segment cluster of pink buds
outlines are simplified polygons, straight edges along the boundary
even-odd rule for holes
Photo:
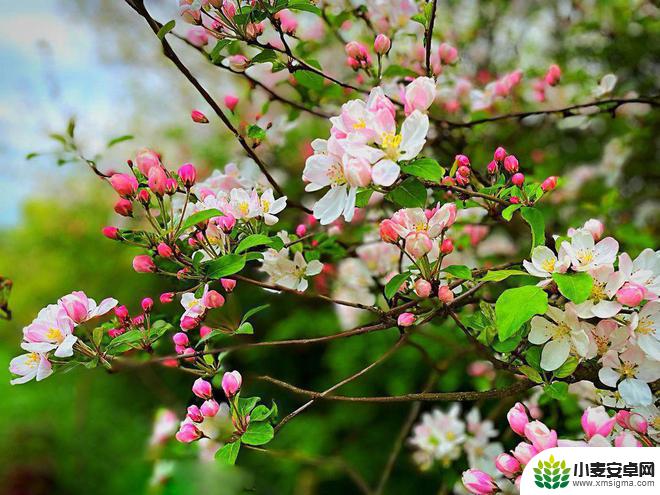
[[[504,98],[510,95],[514,88],[519,85],[522,79],[522,71],[518,69],[501,77],[492,83],[492,90],[495,96],[499,97]]]
[[[559,66],[553,63],[548,69],[544,77],[535,81],[533,85],[534,97],[538,102],[544,102],[546,99],[546,89],[550,86],[555,86],[559,83],[561,76],[561,70]]]
[[[470,161],[468,157],[464,155],[460,154],[455,156],[455,163],[457,166],[455,176],[455,180],[459,185],[464,186],[468,185],[470,181],[471,170],[470,165]]]
[[[123,334],[129,330],[143,328],[149,325],[150,314],[154,304],[153,299],[147,297],[142,299],[141,303],[142,313],[131,317],[128,309],[125,305],[121,305],[114,308],[116,320],[114,327],[108,330],[108,335],[113,339]]]
[[[360,42],[354,41],[350,41],[345,46],[345,51],[348,57],[347,59],[347,63],[352,69],[356,71],[360,69],[367,69],[372,65],[371,57],[366,46]]]

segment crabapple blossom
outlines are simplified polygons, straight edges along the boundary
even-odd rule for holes
[[[202,112],[195,109],[191,111],[191,118],[194,122],[198,123],[202,123],[204,124],[209,123],[209,121],[205,114]]]
[[[107,298],[103,300],[97,305],[94,299],[88,298],[83,291],[75,291],[70,294],[62,297],[57,304],[63,308],[67,316],[73,320],[76,324],[80,324],[93,318],[104,315],[114,308],[119,302],[113,298]]]
[[[193,384],[192,391],[196,396],[202,399],[211,399],[213,395],[211,383],[199,377]]]
[[[380,33],[376,37],[374,41],[374,50],[376,54],[383,55],[389,52],[391,46],[391,42],[389,38],[384,34]]]
[[[606,237],[596,244],[591,232],[579,228],[571,238],[569,243],[567,240],[562,242],[561,246],[571,260],[573,269],[577,271],[587,271],[602,265],[606,265],[613,264],[616,259],[619,247],[618,242],[611,237]]]
[[[264,253],[264,258],[262,264],[262,270],[268,274],[272,282],[286,288],[302,292],[306,290],[308,286],[307,278],[320,274],[323,268],[323,264],[317,260],[306,261],[303,255],[300,251],[296,251],[292,260],[290,259],[289,250],[285,248],[279,251],[271,248]]]
[[[507,419],[510,426],[513,431],[519,435],[523,435],[525,427],[529,422],[529,418],[527,414],[527,410],[525,409],[524,405],[518,402],[511,408],[507,414]]]
[[[581,358],[587,355],[589,340],[584,323],[579,321],[575,306],[569,302],[564,311],[549,305],[547,312],[547,318],[540,316],[533,316],[531,323],[531,330],[528,336],[530,343],[544,345],[541,355],[541,368],[547,371],[552,371],[560,367],[571,354]]]
[[[232,292],[236,286],[237,283],[236,280],[226,278],[222,278],[221,280],[221,284],[223,288],[226,292]]]
[[[581,424],[588,440],[592,438],[595,435],[600,435],[606,437],[611,433],[617,420],[616,417],[610,417],[603,406],[599,406],[597,407],[587,408],[584,412],[581,419]]]
[[[400,314],[397,319],[397,322],[398,326],[403,327],[407,327],[413,325],[415,321],[415,317],[414,314],[405,312],[405,313]]]
[[[138,151],[135,158],[135,162],[139,171],[145,176],[148,176],[150,169],[154,167],[161,167],[160,156],[155,151],[145,148]]]
[[[145,273],[156,272],[157,268],[152,258],[148,255],[138,255],[134,257],[132,264],[134,270],[138,273]]]
[[[227,108],[233,113],[235,109],[239,102],[239,98],[233,95],[226,95],[224,98],[224,103]]]
[[[237,371],[230,372],[226,372],[223,376],[222,381],[222,387],[225,394],[228,398],[231,398],[238,394],[241,388],[242,382],[242,378],[241,374]]]
[[[660,361],[647,358],[642,350],[635,346],[629,346],[624,352],[619,353],[615,350],[610,350],[603,356],[602,363],[603,367],[599,370],[598,375],[601,381],[607,386],[616,387],[622,398],[629,406],[643,406],[650,405],[653,401],[653,395],[648,384],[660,378]]]
[[[118,194],[123,197],[129,198],[135,195],[137,191],[138,187],[138,182],[135,177],[120,173],[116,173],[108,178],[109,183]]]
[[[474,469],[470,469],[463,472],[462,477],[462,483],[469,492],[475,495],[489,495],[497,492],[499,489],[492,476],[482,471]]]
[[[53,374],[52,365],[44,353],[30,352],[13,358],[10,362],[9,369],[11,373],[20,376],[14,379],[9,382],[13,385],[25,383],[33,379],[40,381]]]
[[[570,260],[565,250],[561,247],[557,256],[552,250],[545,246],[537,246],[532,250],[531,262],[523,259],[523,266],[530,275],[545,279],[538,285],[546,285],[552,281],[551,277],[553,273],[565,273],[570,266]]]

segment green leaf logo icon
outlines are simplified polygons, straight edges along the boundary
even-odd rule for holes
[[[534,473],[534,482],[539,488],[556,489],[568,486],[569,482],[571,468],[566,466],[566,462],[563,460],[560,461],[555,459],[552,454],[547,461],[539,460],[537,466],[532,468]]]

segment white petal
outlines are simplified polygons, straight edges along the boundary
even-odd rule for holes
[[[640,347],[648,356],[657,361],[660,361],[660,343],[657,338],[653,335],[640,335],[637,340]]]
[[[409,116],[408,116],[402,125],[401,131],[402,141],[400,146],[401,158],[408,160],[416,157],[424,146],[429,126],[429,120],[427,115],[416,110]]]
[[[375,164],[372,170],[372,179],[375,184],[388,187],[393,184],[399,176],[401,167],[391,160],[384,159]]]
[[[554,340],[546,343],[543,349],[541,357],[541,368],[547,371],[552,371],[560,367],[565,362],[569,355],[570,351],[570,343],[565,339],[560,340]]]
[[[73,351],[72,347],[78,339],[75,335],[71,334],[67,336],[57,348],[53,354],[57,357],[69,357],[73,355]]]
[[[556,325],[548,321],[547,319],[540,316],[534,316],[531,321],[531,329],[528,336],[529,342],[535,344],[542,344],[548,341],[552,335]]]
[[[316,218],[319,219],[322,225],[326,225],[331,223],[339,217],[344,209],[347,199],[346,186],[332,187],[315,205],[313,213]]]
[[[629,406],[644,406],[652,404],[653,400],[653,396],[648,384],[640,380],[634,378],[630,378],[622,381],[619,385],[618,389],[622,397]]]
[[[621,304],[615,301],[609,301],[603,300],[593,306],[592,311],[593,315],[602,319],[610,318],[614,316],[619,313],[622,308]]]

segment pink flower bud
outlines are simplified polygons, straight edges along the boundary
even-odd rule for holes
[[[512,430],[519,435],[523,436],[526,426],[529,422],[529,418],[526,410],[524,406],[518,401],[509,411],[507,414],[507,419]]]
[[[558,180],[558,176],[550,176],[543,181],[541,185],[542,191],[546,192],[550,191],[556,188]]]
[[[535,447],[525,442],[520,442],[516,447],[513,452],[514,457],[523,465],[528,464],[531,459],[539,452]]]
[[[194,405],[190,405],[187,409],[187,416],[190,420],[194,422],[199,423],[203,422],[204,418],[204,417],[198,406]]]
[[[619,303],[632,307],[637,306],[644,300],[645,294],[645,290],[643,286],[633,282],[628,282],[616,292],[616,298]]]
[[[405,242],[405,249],[408,254],[416,260],[421,258],[431,251],[433,247],[433,243],[429,237],[425,232],[414,232],[407,235]]]
[[[403,312],[405,313],[402,313],[398,316],[397,321],[398,326],[403,327],[408,327],[414,324],[415,322],[415,318],[414,314],[407,312]]]
[[[246,37],[250,40],[255,40],[263,33],[264,29],[264,25],[261,23],[248,23],[245,29]]]
[[[513,184],[519,187],[523,185],[525,178],[523,174],[521,173],[515,173],[512,177],[511,179]]]
[[[352,58],[357,60],[361,55],[362,51],[361,44],[356,41],[349,41],[345,46],[345,51],[348,56]]]
[[[455,162],[458,164],[459,168],[460,166],[469,167],[470,165],[470,161],[468,157],[464,155],[460,154],[455,156]],[[461,174],[464,175],[466,174]]]
[[[112,328],[108,330],[108,336],[112,339],[113,339],[125,333],[125,329],[123,328]]]
[[[131,324],[134,326],[138,327],[143,325],[145,320],[145,316],[143,314],[135,316],[131,320]]]
[[[354,70],[358,70],[360,67],[360,63],[355,59],[351,57],[347,57],[346,61],[348,66],[352,69]]]
[[[174,293],[172,292],[164,292],[166,293],[162,293],[159,297],[160,302],[163,304],[168,304],[172,302],[173,302],[174,297]]]
[[[196,123],[206,124],[210,122],[209,121],[205,114],[198,110],[194,109],[191,112],[191,119]]]
[[[187,347],[188,346],[176,345],[175,346],[175,352],[178,354],[182,354],[186,351]]]
[[[172,177],[168,177],[165,182],[165,186],[166,192],[167,194],[171,195],[175,194],[178,188],[178,184],[176,180]]]
[[[235,71],[242,72],[250,66],[250,62],[248,58],[240,54],[229,56],[228,61],[230,68]]]
[[[124,305],[120,305],[122,306],[117,306],[114,310],[115,315],[121,320],[127,319],[129,315],[128,308]]]
[[[210,290],[204,295],[202,303],[208,308],[215,308],[222,307],[225,302],[225,298],[221,294],[214,290]]]
[[[175,437],[179,442],[186,443],[190,443],[202,437],[202,433],[194,424],[190,423],[183,423],[178,431],[175,435]]]
[[[148,179],[148,185],[152,192],[158,196],[163,197],[167,191],[167,180],[168,178],[163,168],[159,166],[160,167],[153,167],[149,170]]]
[[[189,316],[185,316],[181,319],[180,323],[180,327],[185,331],[191,330],[195,328],[199,325],[199,320],[195,318]]]
[[[141,189],[138,193],[138,201],[144,205],[148,205],[150,202],[150,195],[148,190],[146,189]]]
[[[470,180],[469,176],[461,175],[457,173],[455,179],[458,184],[462,186],[466,186],[469,184]]]
[[[102,234],[106,237],[113,240],[116,240],[120,238],[120,233],[118,228],[113,226],[107,226],[102,229]]]
[[[132,216],[133,208],[132,202],[129,200],[124,198],[120,198],[114,205],[114,210],[117,214],[128,217]]]
[[[237,283],[236,280],[224,278],[221,279],[221,284],[225,291],[229,293],[233,291]]]
[[[147,255],[138,255],[134,257],[132,264],[134,270],[139,273],[145,273],[156,272],[157,268],[153,261],[151,257]]]
[[[457,176],[469,177],[471,173],[471,169],[467,166],[459,166],[456,173]]]
[[[230,233],[236,224],[236,220],[234,216],[230,214],[225,215],[220,217],[215,218],[216,223],[221,230],[225,233]]]
[[[239,102],[239,98],[233,95],[228,95],[224,97],[224,103],[227,108],[232,112],[234,112],[234,110]]]
[[[120,173],[114,173],[108,180],[111,185],[116,192],[121,196],[125,197],[129,197],[133,196],[136,192],[138,187],[138,182],[135,177]]]
[[[441,184],[445,186],[454,186],[456,183],[455,179],[447,176],[441,180]]]
[[[141,149],[137,154],[135,160],[138,169],[144,176],[148,176],[148,174],[151,168],[156,166],[160,167],[161,166],[159,154],[154,151],[149,149]]]
[[[506,171],[513,174],[519,171],[519,163],[515,155],[508,155],[504,160],[504,167]]]
[[[189,339],[186,333],[182,332],[178,332],[173,335],[172,339],[175,344],[179,346],[184,346],[184,347],[189,345]]]
[[[524,428],[524,434],[527,439],[532,442],[533,446],[539,451],[542,451],[546,449],[556,447],[557,445],[557,435],[556,431],[550,429],[543,423],[537,420],[528,423]]]
[[[213,417],[219,412],[220,406],[217,401],[213,399],[209,399],[204,402],[200,408],[201,414],[205,417]]]
[[[488,164],[487,169],[488,173],[492,175],[496,174],[498,171],[498,165],[497,161],[493,160]]]
[[[195,184],[196,178],[196,169],[192,164],[188,163],[180,167],[177,173],[183,182],[186,187],[190,187]]]
[[[295,232],[298,237],[304,237],[307,231],[307,227],[303,224],[299,224],[296,228]]]
[[[475,469],[468,469],[462,473],[462,482],[467,491],[475,495],[489,495],[497,492],[499,489],[493,478],[488,474],[482,471]]]
[[[545,82],[551,86],[557,85],[561,77],[561,70],[559,66],[553,63],[549,68],[544,78]]]
[[[154,302],[152,298],[146,297],[141,302],[141,306],[144,312],[150,312],[153,307]]]
[[[426,298],[430,296],[432,289],[431,283],[426,280],[420,278],[415,281],[414,287],[414,291],[419,297]]]
[[[192,388],[192,392],[198,397],[202,399],[211,399],[213,395],[212,387],[211,383],[207,381],[202,378],[198,378],[193,384]]]
[[[641,415],[637,413],[631,413],[628,419],[628,428],[636,432],[641,434],[646,435],[648,431],[648,423],[646,419]]]
[[[200,338],[204,338],[205,337],[213,331],[213,330],[211,327],[204,325],[200,327],[199,332]]]
[[[509,202],[513,204],[519,204],[521,202],[519,197],[515,196],[511,196],[509,199]]]
[[[596,219],[590,219],[584,224],[584,228],[590,232],[595,241],[600,240],[604,232],[605,227],[603,223]]]
[[[450,288],[446,285],[443,285],[439,287],[438,292],[438,298],[442,303],[446,304],[450,304],[454,299],[454,295]]]
[[[520,471],[521,467],[520,462],[514,457],[506,453],[502,453],[498,455],[495,461],[496,468],[507,477],[510,478],[514,477]]]
[[[616,422],[616,418],[608,415],[603,406],[599,406],[597,407],[590,407],[585,410],[581,418],[581,424],[587,439],[591,439],[595,435],[599,435],[606,437],[610,434]]]
[[[399,237],[399,236],[396,230],[396,223],[389,219],[381,221],[379,228],[380,237],[384,242],[389,243],[396,243]]]
[[[381,33],[376,36],[374,43],[374,50],[376,54],[383,55],[390,51],[391,46],[391,42],[389,38],[385,35]]]
[[[173,252],[172,248],[165,243],[163,242],[162,242],[158,244],[157,249],[158,255],[164,258],[168,258],[172,256],[173,256]]]
[[[615,447],[642,447],[642,445],[631,432],[622,432],[614,438],[614,443]]]
[[[454,249],[453,241],[449,238],[447,238],[442,241],[440,249],[442,254],[445,255],[450,254]]]
[[[501,162],[506,158],[507,154],[506,150],[504,148],[500,146],[495,150],[494,155],[494,160],[498,162]]]
[[[241,374],[237,371],[233,371],[224,373],[222,380],[222,387],[225,394],[227,398],[231,398],[235,396],[240,390],[242,385],[242,378]]]

